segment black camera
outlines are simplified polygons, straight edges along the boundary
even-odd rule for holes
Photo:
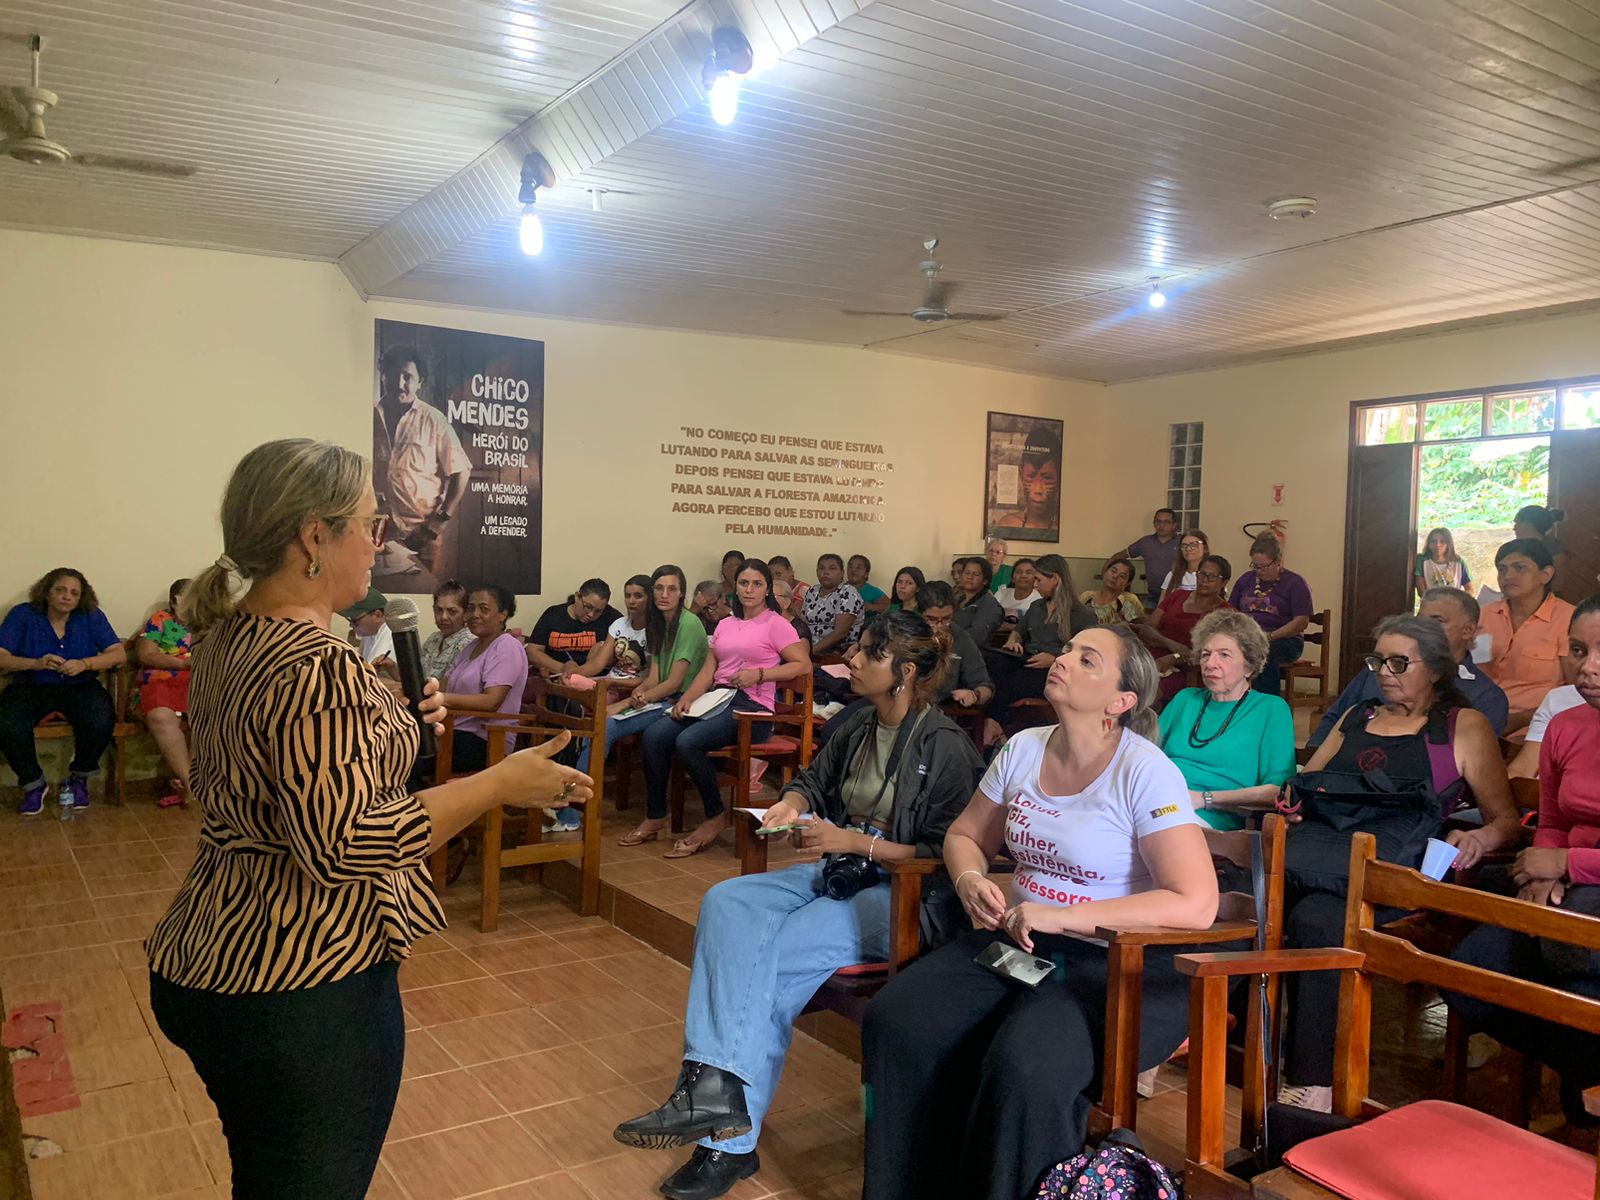
[[[822,889],[827,896],[836,900],[849,900],[863,890],[876,884],[881,878],[879,867],[864,856],[856,854],[836,853],[825,856],[822,867]]]

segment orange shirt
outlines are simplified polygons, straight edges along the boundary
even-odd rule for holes
[[[1482,612],[1481,630],[1492,638],[1492,657],[1483,669],[1505,692],[1511,709],[1535,709],[1549,691],[1565,682],[1561,660],[1569,655],[1568,631],[1575,606],[1552,595],[1547,597],[1536,611],[1513,633],[1508,601],[1502,600],[1489,605]]]

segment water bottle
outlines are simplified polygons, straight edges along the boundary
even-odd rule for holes
[[[75,811],[70,794],[65,783],[58,785],[57,794],[59,813],[59,819],[64,822],[73,820]]]

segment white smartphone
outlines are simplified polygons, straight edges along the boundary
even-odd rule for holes
[[[974,961],[1002,977],[1034,989],[1056,969],[1051,962],[1031,955],[1016,947],[996,941],[975,956]]]

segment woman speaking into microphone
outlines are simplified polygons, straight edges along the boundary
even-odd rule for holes
[[[179,607],[196,640],[191,683],[192,791],[204,818],[195,863],[149,940],[151,1005],[163,1033],[188,1054],[218,1111],[229,1147],[235,1200],[357,1200],[366,1194],[389,1125],[400,1081],[405,1042],[397,969],[415,941],[446,924],[423,868],[430,853],[494,805],[555,808],[591,797],[590,778],[550,760],[567,737],[516,753],[474,776],[413,794],[405,789],[418,741],[417,723],[351,647],[328,630],[333,613],[365,595],[383,528],[366,459],[330,444],[295,438],[251,450],[234,470],[221,505],[224,553],[186,588]],[[434,682],[422,710],[431,721],[444,715]]]

